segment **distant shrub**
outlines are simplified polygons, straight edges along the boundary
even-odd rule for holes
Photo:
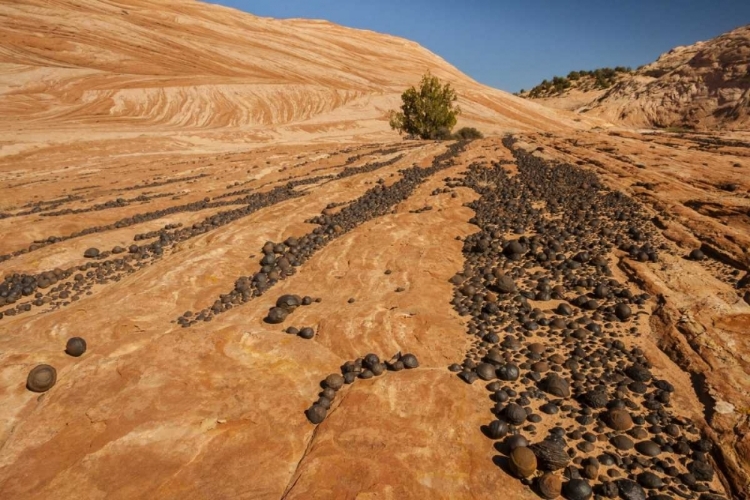
[[[541,83],[530,90],[528,95],[533,98],[542,97],[549,97],[561,94],[572,87],[572,82],[577,82],[577,88],[585,90],[589,90],[591,86],[598,89],[606,89],[617,83],[617,75],[621,73],[632,73],[632,68],[628,67],[619,66],[614,68],[601,68],[593,70],[587,70],[571,71],[566,77],[554,76],[551,81],[545,79]]]
[[[463,127],[454,133],[454,138],[458,140],[469,140],[480,139],[484,137],[480,131],[473,127]]]

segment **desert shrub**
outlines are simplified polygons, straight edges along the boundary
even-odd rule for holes
[[[459,140],[469,140],[480,139],[484,137],[482,133],[477,129],[473,127],[464,127],[455,132],[454,137]]]

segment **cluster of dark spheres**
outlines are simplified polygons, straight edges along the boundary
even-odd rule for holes
[[[17,256],[31,252],[52,244],[61,242],[87,235],[106,232],[111,230],[118,229],[162,218],[166,216],[184,212],[194,212],[206,209],[232,205],[245,204],[249,197],[244,199],[225,201],[216,201],[212,202],[209,198],[187,204],[170,207],[163,209],[135,215],[122,219],[110,224],[90,227],[65,236],[51,236],[45,239],[36,241],[27,248],[16,251],[10,254],[0,255],[0,262],[4,261]]]
[[[441,194],[450,194],[452,199],[453,198],[457,198],[458,194],[451,187],[441,188],[437,188],[430,194],[433,196],[437,196]]]
[[[133,236],[134,241],[148,240],[161,237],[161,231],[165,231],[182,228],[184,224],[180,223],[173,223],[165,225],[161,230],[152,231],[144,233],[139,233]]]
[[[283,179],[278,179],[261,185],[255,188],[247,188],[222,194],[214,197],[215,200],[226,198],[254,193],[270,184],[280,184],[285,181],[289,181],[283,186],[288,190],[293,191],[293,189],[299,186],[318,183],[324,180],[330,179],[334,177],[331,173],[330,175],[313,176],[302,178],[294,178],[293,176]]]
[[[155,180],[141,184],[121,188],[121,191],[128,191],[158,187],[170,184],[176,183],[192,181],[211,176],[210,174],[204,173],[194,175],[175,178],[171,178],[163,180]]]
[[[359,167],[346,167],[336,175],[337,180],[364,173],[370,173],[385,167],[392,165],[401,160],[405,156],[402,154],[381,162],[371,162]],[[391,150],[387,150],[381,154],[389,154],[396,151]]]
[[[290,314],[300,306],[306,306],[310,305],[314,302],[321,302],[320,298],[314,299],[309,296],[301,297],[297,295],[286,294],[279,297],[276,302],[276,305],[270,309],[266,318],[265,319],[266,322],[272,324],[278,324],[284,322],[288,316]]]
[[[29,373],[27,377],[26,388],[31,391],[40,393],[45,392],[54,386],[57,380],[57,372],[55,368],[47,364],[41,364],[34,367]],[[78,357],[84,354],[88,348],[86,342],[83,338],[77,337],[72,337],[67,341],[65,351],[69,356]]]
[[[127,249],[119,246],[103,251],[95,246],[84,251],[84,257],[101,261],[64,270],[56,269],[35,275],[19,274],[8,275],[0,286],[0,307],[22,301],[10,310],[0,311],[0,318],[30,311],[32,307],[50,304],[59,307],[80,299],[81,293],[88,292],[96,284],[105,284],[111,281],[119,281],[124,274],[132,273],[162,256],[165,250],[182,241],[195,237],[249,215],[260,209],[301,195],[293,190],[298,185],[314,183],[335,176],[322,176],[292,181],[283,186],[261,193],[254,193],[241,198],[224,201],[212,201],[208,198],[199,201],[132,216],[108,225],[91,227],[67,236],[54,236],[35,242],[28,248],[0,257],[1,261],[56,243],[82,236],[130,226],[182,212],[191,212],[232,205],[244,205],[240,208],[218,213],[188,227],[179,224],[169,224],[160,230],[135,235],[134,241],[154,240],[147,243],[130,245]],[[394,163],[399,157],[386,161],[344,170],[338,177],[344,177],[374,170]],[[193,316],[184,316],[178,321],[185,326],[203,320],[210,320],[212,315],[217,309],[223,311],[232,305],[218,307],[215,303],[210,312],[204,311]],[[120,206],[143,198],[137,197],[130,200],[119,200],[79,211],[91,211]],[[133,188],[151,187],[201,178],[207,174],[167,180]],[[54,288],[58,282],[68,279],[75,274],[75,280]],[[271,268],[269,284],[278,279]],[[283,271],[285,260],[281,259],[278,267]],[[76,270],[87,271],[85,275],[76,274]],[[129,254],[108,260],[112,255]],[[221,297],[222,304],[228,304],[227,298]],[[48,294],[41,290],[52,287]],[[66,199],[61,202],[73,201]]]
[[[311,327],[295,328],[297,327],[290,326],[284,331],[288,334],[296,335],[303,339],[309,340],[313,338],[315,334],[315,330]]]
[[[480,429],[495,443],[498,463],[546,499],[586,500],[592,498],[656,499],[679,498],[723,498],[712,490],[711,442],[702,438],[694,423],[672,412],[673,385],[655,376],[646,355],[631,342],[638,337],[637,317],[650,297],[644,293],[633,293],[628,285],[614,279],[610,261],[612,255],[645,263],[659,260],[659,252],[668,250],[640,205],[621,193],[604,188],[593,173],[570,165],[550,163],[514,148],[512,138],[503,141],[515,156],[518,174],[511,176],[501,163],[471,165],[463,179],[447,179],[449,187],[459,183],[476,191],[481,196],[470,204],[480,231],[464,239],[465,267],[451,279],[455,289],[453,304],[460,315],[470,317],[467,329],[473,340],[464,360],[448,367],[467,383],[485,383],[489,394],[493,419]]]
[[[143,194],[136,197],[127,199],[123,198],[118,198],[114,200],[109,200],[103,203],[93,205],[89,207],[77,209],[73,209],[69,208],[56,211],[49,211],[40,215],[47,217],[60,216],[64,215],[85,213],[125,207],[133,203],[143,203],[158,198],[174,196],[174,192],[163,193],[147,195]]]
[[[0,284],[0,307],[17,302],[24,297],[34,295],[11,309],[0,312],[0,319],[5,315],[9,316],[30,310],[34,306],[46,305],[63,306],[80,298],[82,292],[88,293],[94,285],[118,281],[124,276],[134,272],[162,257],[165,250],[177,244],[247,216],[263,208],[300,195],[284,186],[267,192],[247,196],[243,199],[221,202],[211,202],[207,198],[203,201],[134,216],[109,225],[88,229],[65,238],[50,238],[49,243],[61,241],[86,234],[105,231],[159,218],[176,212],[202,210],[210,207],[240,204],[244,207],[223,212],[208,217],[203,221],[184,228],[181,223],[167,225],[153,235],[157,240],[147,243],[130,245],[128,249],[117,246],[110,251],[102,251],[94,247],[87,249],[83,255],[93,260],[82,266],[76,266],[63,270],[58,269],[33,275],[15,274],[6,276],[4,284]],[[50,291],[37,290],[50,287]]]
[[[0,311],[0,320],[5,316],[13,316],[20,313],[30,311],[32,307],[49,306],[53,308],[64,306],[81,299],[83,295],[89,295],[94,285],[101,285],[120,280],[123,276],[132,273],[146,265],[150,261],[138,259],[136,255],[127,255],[122,258],[88,262],[83,265],[43,272],[35,275],[13,273],[5,277],[3,283],[0,283],[0,307],[12,305],[14,307]]]
[[[70,195],[55,199],[46,201],[41,201],[29,202],[21,207],[29,210],[23,210],[14,214],[8,214],[8,216],[21,216],[41,213],[54,210],[68,203],[83,200],[83,196],[70,194]]]
[[[706,257],[704,253],[701,249],[694,249],[689,253],[688,257],[690,260],[701,261],[705,259]]]
[[[379,183],[375,186],[334,214],[322,214],[307,221],[318,226],[309,233],[299,237],[288,237],[283,243],[267,242],[262,249],[263,255],[259,262],[259,270],[253,274],[239,277],[235,282],[235,287],[231,292],[221,295],[212,306],[201,311],[182,326],[190,326],[200,320],[210,321],[212,317],[263,294],[278,282],[295,273],[297,268],[332,241],[370,220],[388,214],[399,203],[407,199],[416,188],[432,175],[455,164],[454,159],[464,148],[464,144],[453,144],[444,153],[435,157],[431,166],[424,168],[416,166],[401,170],[401,179],[389,186]],[[276,311],[275,315],[284,316],[282,311]]]
[[[348,361],[341,366],[341,374],[335,373],[328,376],[320,383],[322,390],[317,401],[304,412],[310,422],[317,425],[324,420],[337,392],[345,385],[351,384],[358,378],[364,380],[379,376],[388,371],[396,372],[405,369],[417,368],[420,364],[414,354],[403,354],[399,352],[389,360],[384,362],[375,354],[371,353],[352,361]]]

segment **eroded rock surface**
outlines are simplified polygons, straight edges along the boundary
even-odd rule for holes
[[[267,43],[277,35],[298,41],[326,32],[336,62],[350,30],[314,22],[263,20],[189,2],[25,2],[0,7],[13,21],[2,43],[16,59],[3,63],[3,109],[15,116],[0,157],[0,498],[140,498],[521,498],[601,495],[639,497],[645,489],[668,497],[743,498],[748,484],[747,390],[750,311],[748,188],[743,168],[750,168],[748,137],[585,132],[563,115],[475,87],[434,56],[397,39],[367,33],[359,48],[370,47],[340,80],[329,67],[315,69],[317,91],[289,81],[290,70],[269,75],[249,66],[236,39]],[[528,131],[466,143],[401,141],[389,134],[376,102],[391,99],[423,71],[415,61],[436,66],[439,76],[456,76],[470,123]],[[161,59],[149,59],[145,40],[126,58],[106,42],[134,30],[155,30],[161,40],[174,40],[177,29],[190,31],[192,43],[175,47],[165,43]],[[30,371],[39,364],[54,367],[55,382],[34,393],[26,387]],[[179,70],[218,42],[226,59],[204,59],[201,75]],[[390,60],[379,82],[362,81],[370,57]],[[87,59],[83,34],[95,27],[102,56]],[[279,84],[285,88],[237,107],[252,93]],[[508,465],[511,451],[526,457],[521,475]],[[53,36],[42,21],[55,18],[66,29]],[[45,31],[54,42],[28,41],[35,29]],[[300,48],[282,64],[302,65]],[[275,306],[283,309],[279,323],[266,321]],[[236,115],[262,101],[257,116]],[[92,15],[58,18],[59,10]]]

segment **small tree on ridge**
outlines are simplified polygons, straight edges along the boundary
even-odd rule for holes
[[[389,111],[389,123],[391,128],[407,135],[427,139],[442,139],[449,138],[451,129],[456,125],[456,117],[461,111],[459,107],[452,105],[458,98],[449,83],[442,84],[438,78],[434,76],[428,71],[421,79],[419,90],[412,86],[402,94],[401,112]]]

